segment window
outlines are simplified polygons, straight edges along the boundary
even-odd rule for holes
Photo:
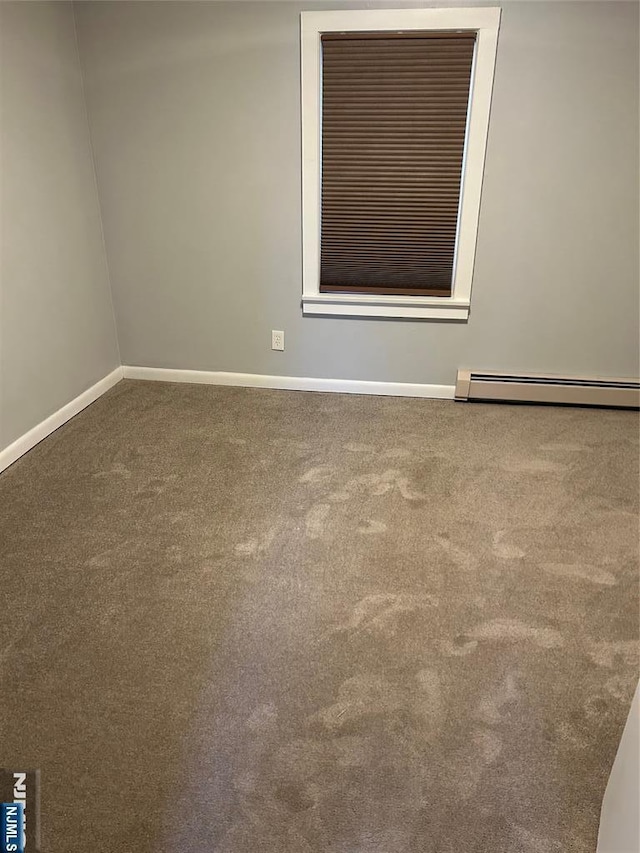
[[[305,314],[458,319],[468,318],[483,169],[500,11],[496,9],[430,9],[422,10],[323,12],[302,13],[303,217],[303,307]]]
[[[322,34],[321,207],[320,292],[354,292],[447,297],[451,294],[458,208],[475,32],[415,32],[403,33],[373,32]]]

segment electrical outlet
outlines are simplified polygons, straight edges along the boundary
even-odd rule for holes
[[[285,347],[284,338],[284,331],[272,330],[272,341],[271,346],[272,350],[284,351]]]

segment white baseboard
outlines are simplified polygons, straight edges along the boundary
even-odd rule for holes
[[[280,376],[226,372],[123,366],[116,369],[26,433],[0,452],[0,473],[37,444],[101,396],[123,378],[146,380],[289,390],[445,399],[454,399],[455,386],[373,381]]]
[[[249,374],[230,372],[156,368],[131,366],[123,366],[124,378],[170,382],[178,382],[289,390],[414,397],[442,399],[454,399],[455,385],[440,385],[336,379]]]
[[[15,441],[0,452],[0,473],[45,438],[101,396],[123,378],[123,367],[118,367],[110,373]]]

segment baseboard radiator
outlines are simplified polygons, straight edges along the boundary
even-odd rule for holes
[[[506,375],[486,372],[459,370],[457,376],[455,400],[463,400],[517,402],[587,406],[640,408],[640,379],[618,379],[587,377],[569,377],[538,375]]]

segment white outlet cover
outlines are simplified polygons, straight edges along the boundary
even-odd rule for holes
[[[284,331],[276,330],[272,330],[272,345],[271,343],[272,350],[284,351],[285,347],[284,340]]]

